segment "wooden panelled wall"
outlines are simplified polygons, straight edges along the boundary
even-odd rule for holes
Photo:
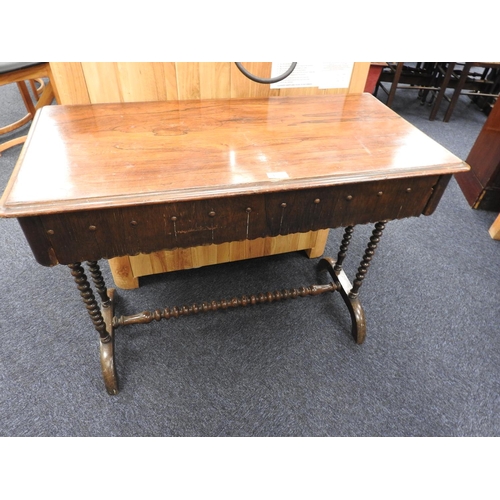
[[[288,89],[271,89],[269,85],[255,83],[244,76],[232,62],[139,62],[83,62],[59,63],[50,63],[57,99],[60,104],[89,104],[111,102],[128,102],[176,100],[259,97],[301,95],[363,93],[370,63],[355,63],[348,88],[322,89],[312,87]],[[216,245],[160,252],[154,254],[122,257],[110,260],[110,265],[116,285],[122,288],[136,288],[140,276],[244,259],[299,250],[306,250],[310,258],[322,256],[328,235],[328,230],[307,233]],[[270,78],[271,63],[265,62],[242,63],[252,74],[265,78]]]

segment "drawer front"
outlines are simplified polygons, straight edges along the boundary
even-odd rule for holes
[[[373,182],[249,195],[161,204],[125,207],[118,209],[95,210],[21,218],[19,220],[37,260],[44,265],[61,264],[164,250],[289,234],[422,215],[432,195],[440,177],[434,176]]]

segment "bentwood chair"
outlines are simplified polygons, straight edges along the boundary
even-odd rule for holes
[[[0,128],[0,136],[18,129],[32,120],[37,110],[45,105],[51,104],[55,97],[54,92],[50,78],[50,70],[49,63],[43,62],[0,62],[0,85],[4,85],[12,83],[16,83],[23,99],[27,112],[25,116],[13,123]],[[0,153],[11,147],[24,142],[27,136],[25,135],[0,143]],[[30,82],[34,97],[32,97],[25,82]]]

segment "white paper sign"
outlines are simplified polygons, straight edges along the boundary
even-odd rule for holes
[[[298,63],[292,73],[288,77],[281,81],[270,85],[272,89],[289,88],[317,87],[321,89],[336,88],[348,88],[350,83],[354,63],[332,62],[328,63]],[[281,75],[287,71],[292,63],[272,63],[271,79]]]

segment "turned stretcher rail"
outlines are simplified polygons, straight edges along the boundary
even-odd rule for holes
[[[313,285],[306,287],[293,288],[280,291],[270,292],[248,295],[244,295],[239,298],[235,297],[229,300],[225,300],[204,302],[200,305],[196,304],[189,306],[175,306],[171,308],[157,309],[154,311],[146,311],[132,315],[116,317],[113,318],[113,327],[116,328],[132,324],[143,324],[152,322],[154,320],[159,321],[163,319],[177,318],[181,316],[209,312],[250,305],[254,305],[284,300],[292,298],[311,296],[316,296],[328,292],[335,292],[339,287],[333,283],[322,285]]]

